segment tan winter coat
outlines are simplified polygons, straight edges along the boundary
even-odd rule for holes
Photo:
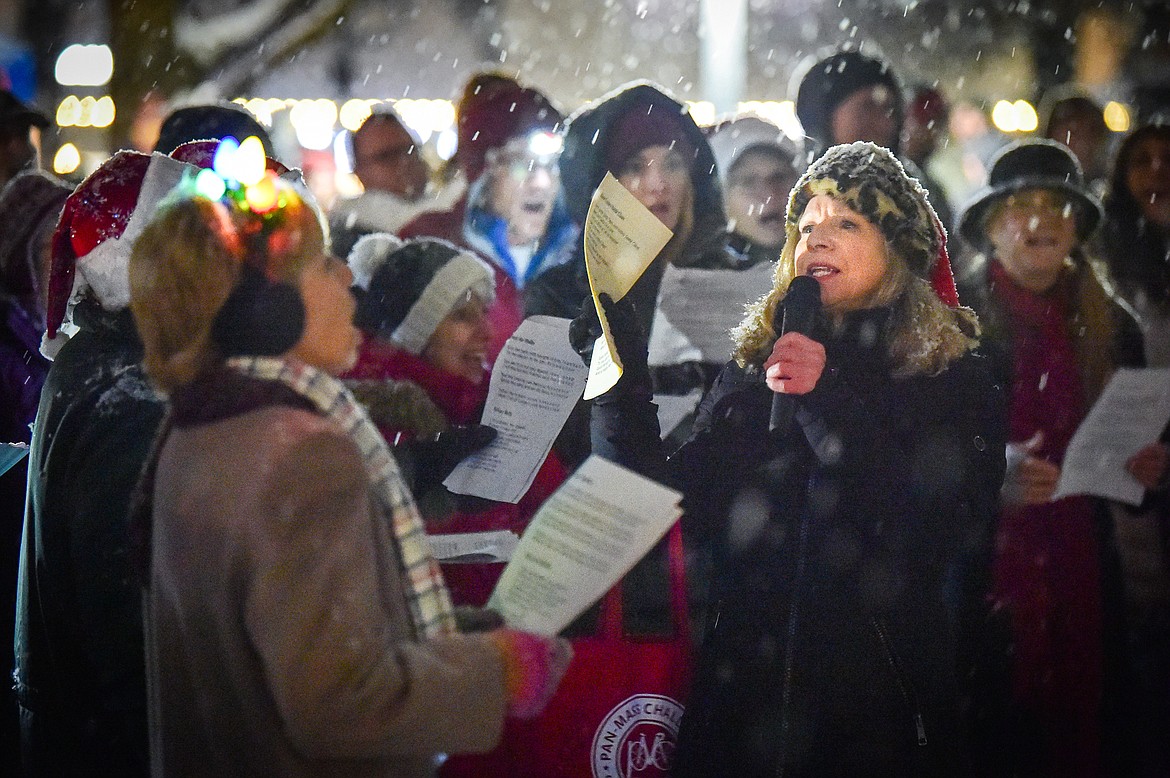
[[[161,453],[155,485],[151,580],[144,602],[154,775],[429,776],[435,753],[489,750],[499,739],[505,708],[502,658],[484,635],[464,635],[416,643],[387,519],[372,496],[357,447],[322,417],[286,406],[268,406],[204,425],[173,429]]]

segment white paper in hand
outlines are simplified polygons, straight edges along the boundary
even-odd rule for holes
[[[486,606],[499,612],[510,627],[549,636],[557,634],[616,584],[665,534],[681,515],[681,494],[594,454],[546,501],[527,528]]]
[[[536,316],[526,319],[506,343],[497,360],[492,373],[482,423],[497,429],[498,435],[492,443],[461,462],[443,482],[451,492],[516,504],[528,490],[582,391],[586,378],[586,371],[568,339],[569,319]]]
[[[1142,369],[1122,368],[1116,372],[1070,441],[1061,466],[1061,476],[1052,499],[1077,494],[1091,494],[1133,505],[1141,504],[1145,489],[1125,468],[1126,461],[1143,447],[1156,441],[1170,418],[1170,368]]]
[[[587,400],[604,393],[615,384],[622,374],[622,366],[617,358],[606,316],[599,300],[599,294],[606,293],[615,301],[623,298],[674,234],[664,225],[608,172],[594,193],[584,226],[584,246],[587,275],[603,333],[598,345],[605,344],[604,355],[599,355],[596,345],[584,396]]]

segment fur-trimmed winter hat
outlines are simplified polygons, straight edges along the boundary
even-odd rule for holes
[[[360,329],[388,340],[410,353],[421,354],[439,324],[471,293],[490,305],[495,296],[495,278],[492,269],[476,256],[443,240],[426,238],[417,239],[401,244],[391,236],[376,233],[360,238],[347,258],[356,280],[360,278],[368,279],[366,287],[357,286],[358,303],[354,321]]]
[[[1048,139],[1030,138],[1013,142],[999,151],[993,159],[987,185],[972,195],[959,217],[960,234],[980,250],[988,250],[985,238],[985,222],[994,205],[1010,195],[1029,189],[1043,189],[1057,192],[1070,203],[1076,220],[1078,240],[1082,243],[1091,236],[1103,218],[1103,206],[1087,186],[1080,163],[1065,145]]]
[[[457,135],[458,141],[456,157],[468,181],[475,182],[487,167],[485,158],[488,151],[502,146],[513,137],[538,130],[559,131],[564,116],[543,93],[533,88],[523,86],[513,78],[502,73],[487,72],[474,75],[465,87],[457,108]]]
[[[940,299],[950,307],[958,304],[952,272],[946,250],[946,233],[924,190],[916,179],[910,178],[901,164],[889,150],[867,142],[857,142],[832,147],[809,167],[792,191],[786,217],[788,241],[794,245],[799,239],[798,222],[809,201],[817,194],[828,195],[843,202],[877,226],[893,249],[915,275],[929,281]]]
[[[842,51],[831,55],[814,64],[803,76],[798,89],[795,109],[805,133],[821,150],[833,144],[832,119],[837,107],[851,95],[861,89],[881,85],[886,86],[896,104],[896,137],[900,135],[903,111],[903,92],[901,84],[889,64],[882,60],[853,51]]]

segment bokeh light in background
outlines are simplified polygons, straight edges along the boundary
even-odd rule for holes
[[[1114,132],[1128,132],[1131,123],[1129,109],[1123,104],[1116,101],[1110,101],[1104,107],[1104,120],[1108,128]]]
[[[67,142],[61,145],[54,156],[53,163],[53,169],[56,174],[61,175],[69,175],[75,172],[81,164],[81,156],[77,147],[72,143]]]
[[[55,70],[55,78],[58,84],[69,86],[101,86],[107,84],[112,78],[114,65],[112,53],[109,47],[103,44],[73,44],[63,50],[56,61]]]
[[[991,118],[996,128],[1005,133],[1028,133],[1036,131],[1039,121],[1035,108],[1027,101],[1021,99],[1013,102],[1005,100],[998,101],[992,109]]]

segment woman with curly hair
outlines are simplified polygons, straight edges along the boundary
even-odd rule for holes
[[[667,460],[659,443],[637,319],[625,300],[607,304],[625,373],[614,389],[594,402],[594,450],[674,485],[684,493],[683,531],[714,549],[713,613],[699,658],[694,688],[681,725],[674,775],[953,775],[967,765],[960,702],[956,638],[968,595],[979,590],[1003,467],[1002,396],[977,349],[979,326],[972,311],[959,307],[945,250],[945,234],[923,191],[888,150],[862,142],[832,147],[804,173],[789,196],[786,239],[771,291],[751,307],[735,335],[734,356],[701,404],[692,436]],[[779,331],[774,322],[796,277],[815,279],[823,306],[807,334]],[[789,421],[769,430],[774,397],[792,408]],[[578,318],[575,346],[591,335]]]

